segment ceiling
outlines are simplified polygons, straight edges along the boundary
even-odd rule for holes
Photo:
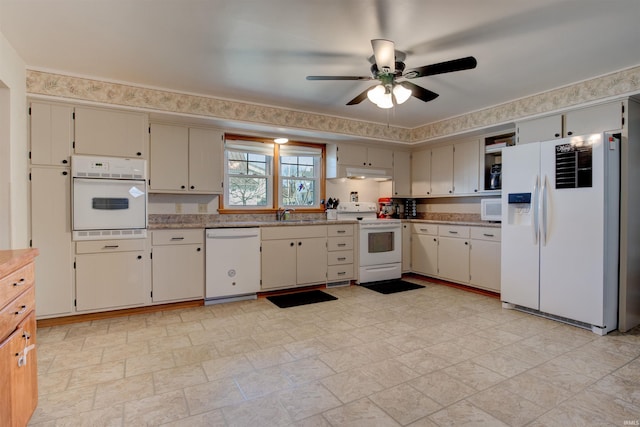
[[[640,64],[640,0],[217,0],[0,0],[0,31],[31,69],[85,76],[330,115],[409,128],[416,127]],[[370,39],[383,38],[394,40],[397,49],[407,52],[406,69],[473,55],[479,63],[476,69],[415,79],[411,81],[441,95],[429,104],[414,98],[390,110],[381,110],[366,100],[357,106],[344,105],[375,82],[365,81],[306,81],[306,75],[343,75],[368,76],[372,51]]]

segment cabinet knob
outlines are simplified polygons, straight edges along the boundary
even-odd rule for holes
[[[186,188],[183,184],[181,187],[181,189],[185,189]]]
[[[142,259],[142,257],[143,256],[139,255],[138,254],[137,259],[141,260],[139,259]]]
[[[68,162],[68,160],[64,159],[63,161],[62,159],[62,164],[67,164]]]
[[[141,156],[143,154],[141,152],[137,152],[136,154],[137,156]]]
[[[570,136],[574,133],[572,131],[568,131],[567,134],[568,135]]]
[[[561,134],[557,133],[555,135],[556,138],[560,137],[560,135]]]
[[[451,194],[452,192],[452,190],[447,191]]]
[[[65,176],[69,173],[67,171],[63,171],[62,174],[63,175]]]
[[[13,283],[14,288],[15,287],[19,286],[23,286],[25,284],[25,280],[26,279],[22,278],[17,282]]]
[[[292,242],[291,241],[290,246],[294,246],[294,242]]]
[[[433,241],[436,242],[437,240],[438,239],[434,238]]]
[[[201,248],[197,248],[197,251],[200,252],[201,250]]]
[[[468,242],[465,241],[465,245],[468,245]]]
[[[476,189],[474,189],[474,192],[478,192],[478,190]]]
[[[302,244],[302,242],[298,242],[298,246],[301,246]]]
[[[195,186],[190,186],[190,189],[195,189]]]

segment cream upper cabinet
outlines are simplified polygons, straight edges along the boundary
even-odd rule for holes
[[[192,128],[182,126],[153,123],[151,127],[149,172],[150,176],[150,192],[178,193],[185,192],[213,194],[222,192],[223,172],[223,132],[214,129]]]
[[[135,158],[147,158],[149,136],[148,131],[148,115],[144,113],[107,109],[86,107],[75,107],[75,154],[98,155]]]
[[[32,102],[29,107],[30,123],[30,159],[32,165],[42,165],[69,166],[74,136],[73,107],[64,105],[36,102]]]
[[[393,151],[393,196],[400,196],[411,197],[411,153],[403,151]]]
[[[348,165],[365,167],[386,168],[391,169],[393,166],[393,151],[391,150],[364,146],[352,144],[340,144],[338,147],[338,164],[343,165]]]
[[[464,142],[454,144],[453,184],[455,194],[468,194],[477,193],[479,189],[480,147],[479,139],[470,141]]]
[[[453,193],[453,176],[454,158],[453,145],[448,145],[431,149],[431,195],[447,195]]]
[[[517,144],[522,144],[562,138],[562,115],[554,115],[525,121],[517,123]]]
[[[412,153],[411,162],[411,196],[416,197],[427,196],[431,194],[431,150],[420,150]]]

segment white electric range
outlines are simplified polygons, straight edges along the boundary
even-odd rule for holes
[[[343,202],[337,206],[337,220],[358,220],[358,237],[356,241],[357,275],[356,283],[367,283],[379,281],[398,279],[401,277],[402,243],[402,228],[400,219],[378,218],[378,207],[376,202]]]

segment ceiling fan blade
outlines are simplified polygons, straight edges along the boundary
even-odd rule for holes
[[[367,99],[367,95],[368,91],[372,89],[374,86],[368,88],[346,104],[347,105],[355,105],[360,103],[364,100]]]
[[[371,42],[378,70],[382,71],[388,69],[388,73],[392,74],[395,73],[395,46],[393,41],[382,39],[375,39],[370,41]]]
[[[307,75],[306,80],[313,80],[311,81],[320,80],[372,80],[372,77],[368,76],[308,76]]]
[[[461,58],[454,60],[433,64],[411,69],[406,72],[403,77],[410,79],[427,76],[445,73],[453,72],[475,68],[477,65],[477,61],[474,57],[470,56],[469,57]]]
[[[407,81],[404,81],[400,83],[397,83],[407,89],[411,90],[413,96],[425,102],[428,102],[433,100],[440,95],[429,90]]]

